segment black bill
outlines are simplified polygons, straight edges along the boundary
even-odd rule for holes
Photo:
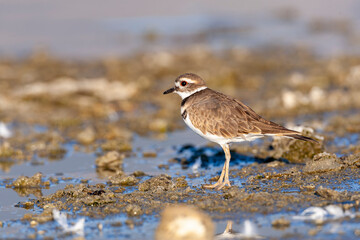
[[[174,87],[169,89],[164,92],[163,93],[163,94],[167,94],[171,93],[175,91],[175,88]]]

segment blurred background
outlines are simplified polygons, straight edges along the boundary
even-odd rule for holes
[[[216,234],[224,231],[227,216],[239,224],[240,219],[252,219],[261,229],[261,234],[267,238],[293,238],[312,239],[319,231],[318,238],[326,239],[337,230],[343,238],[353,239],[359,236],[358,220],[343,228],[325,223],[324,231],[320,231],[317,224],[309,226],[305,223],[286,222],[284,230],[271,230],[270,222],[281,215],[301,212],[305,207],[339,203],[338,198],[321,198],[315,192],[315,184],[345,192],[335,192],[347,203],[356,201],[355,207],[359,210],[358,174],[360,141],[360,0],[225,0],[172,1],[126,0],[0,0],[0,195],[7,198],[0,198],[0,236],[7,238],[24,239],[64,237],[50,212],[53,207],[67,211],[75,220],[86,214],[85,232],[88,239],[116,238],[133,239],[151,239],[159,220],[159,213],[166,204],[186,201],[201,208],[209,214],[217,224]],[[249,105],[262,116],[320,141],[319,145],[298,141],[266,139],[232,146],[231,179],[234,183],[230,195],[201,190],[201,185],[215,179],[223,165],[223,151],[219,146],[210,144],[186,127],[180,115],[180,97],[173,95],[162,95],[163,91],[173,86],[175,78],[186,72],[193,72],[203,77],[209,87],[237,98]],[[329,166],[313,156],[324,152],[323,158],[333,161],[336,171],[310,177],[303,169],[314,160],[320,167]],[[286,174],[278,179],[278,183],[264,175],[266,171]],[[255,198],[236,198],[246,192],[260,195]],[[344,163],[344,156],[348,155],[353,163]],[[285,172],[304,174],[293,178]],[[273,209],[279,203],[282,208],[281,213]],[[245,204],[232,210],[233,204]],[[156,183],[143,188],[150,180]],[[156,178],[164,173],[170,176]]]
[[[109,0],[105,2],[93,0],[63,1],[29,0],[2,0],[0,11],[0,55],[5,56],[23,57],[38,49],[45,49],[55,56],[67,58],[94,58],[113,56],[122,56],[143,51],[152,51],[168,49],[182,49],[196,44],[208,46],[212,49],[219,50],[236,47],[251,48],[268,45],[308,47],[323,55],[334,55],[359,53],[360,45],[359,27],[360,23],[360,3],[355,0],[346,0],[340,1],[330,0],[297,1],[275,0],[271,1],[253,0],[219,2],[215,0],[186,1],[169,1],[163,0],[151,1]]]
[[[360,41],[360,2],[354,0],[274,1],[248,0],[241,1],[230,0],[225,3],[213,0],[187,1],[125,1],[109,0],[105,2],[92,0],[64,1],[29,0],[2,0],[0,11],[0,118],[7,122],[20,119],[47,126],[54,121],[61,124],[69,122],[76,125],[72,119],[77,119],[78,126],[108,118],[115,122],[124,121],[120,125],[142,133],[153,130],[166,132],[184,126],[178,115],[178,97],[166,97],[166,102],[161,93],[172,85],[175,78],[185,72],[195,72],[204,78],[209,86],[241,99],[266,117],[295,117],[305,114],[357,108],[360,104],[358,98],[360,69],[359,65]],[[152,123],[141,120],[146,115],[156,119]],[[49,115],[49,108],[58,110]]]

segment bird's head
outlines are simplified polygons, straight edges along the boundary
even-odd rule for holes
[[[179,76],[175,79],[175,86],[165,91],[163,94],[176,93],[182,97],[182,99],[183,99],[193,94],[206,88],[207,88],[203,79],[199,76],[195,74],[191,73],[186,73]]]

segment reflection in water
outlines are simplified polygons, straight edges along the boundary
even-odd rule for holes
[[[293,219],[300,220],[316,221],[318,223],[322,222],[328,219],[338,219],[347,217],[352,218],[356,218],[354,217],[360,216],[360,212],[353,212],[349,209],[345,210],[340,206],[334,205],[329,205],[323,208],[321,207],[310,207],[306,209],[299,215],[293,216]]]
[[[111,151],[109,152],[108,152],[104,155],[97,158],[95,162],[96,168],[96,172],[99,178],[106,178],[110,176],[122,175],[123,171],[123,160],[125,156],[124,154],[121,154],[116,151]]]
[[[237,233],[233,231],[232,227],[233,223],[230,219],[227,223],[227,225],[225,231],[221,234],[217,235],[215,239],[219,240],[226,239],[261,239],[265,238],[261,236],[257,233],[256,225],[249,220],[245,220],[244,225],[243,231],[241,233]]]
[[[184,145],[178,152],[178,157],[174,159],[176,161],[180,163],[183,169],[188,169],[191,165],[193,170],[197,170],[199,167],[206,169],[212,166],[221,166],[224,162],[224,154],[223,150],[219,148],[209,147],[196,147],[192,145]],[[232,157],[230,164],[241,165],[249,164],[261,160],[255,158],[251,156],[247,156],[231,151]]]
[[[2,171],[7,173],[10,172],[12,166],[16,164],[16,162],[12,161],[5,160],[1,160],[0,163],[0,168]]]
[[[43,196],[42,191],[44,188],[11,188],[21,197],[27,197],[31,194],[32,194],[36,197],[39,198]],[[49,187],[46,187],[45,189],[49,189]]]
[[[61,226],[65,233],[73,233],[83,236],[84,234],[85,218],[81,218],[73,225],[69,225],[67,219],[67,217],[66,213],[62,213],[56,209],[54,209],[52,213],[54,220]]]
[[[221,234],[219,234],[214,238],[218,240],[224,239],[228,239],[235,238],[235,234],[232,229],[233,221],[229,220],[227,221],[227,225],[223,233]]]
[[[9,129],[5,123],[1,122],[0,123],[0,137],[3,138],[8,138],[12,136],[13,135],[11,130]]]

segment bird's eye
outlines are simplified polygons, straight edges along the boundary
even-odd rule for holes
[[[182,85],[183,87],[187,85],[187,82],[186,81],[182,81],[181,83],[181,87]]]

